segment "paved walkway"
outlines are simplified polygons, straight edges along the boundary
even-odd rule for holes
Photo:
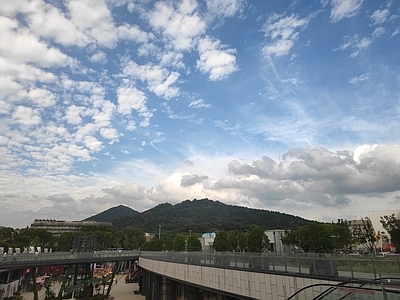
[[[114,284],[109,295],[114,297],[114,300],[143,300],[146,298],[139,294],[134,294],[134,290],[138,290],[138,283],[125,283],[125,275],[117,275],[117,284]],[[33,300],[33,292],[24,292],[20,294],[24,297],[24,300]],[[44,300],[44,295],[45,290],[43,287],[39,292],[39,300]],[[57,285],[54,289],[57,290]]]

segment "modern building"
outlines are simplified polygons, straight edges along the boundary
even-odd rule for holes
[[[155,239],[155,234],[153,233],[145,233],[145,242],[149,242],[154,239]]]
[[[282,242],[282,237],[284,236],[285,232],[285,230],[279,229],[276,229],[272,230],[266,230],[265,233],[267,236],[270,242],[270,248],[271,252],[276,253],[283,253],[285,248]]]
[[[381,232],[379,233],[385,232],[385,233],[390,239],[390,236],[383,227],[380,221],[382,217],[386,216],[390,216],[394,214],[397,219],[399,219],[400,217],[400,209],[395,209],[397,210],[388,210],[372,211],[368,212],[368,216],[376,233]]]
[[[202,250],[205,251],[214,251],[213,244],[214,240],[216,236],[216,233],[204,233],[201,238],[199,238],[200,241],[202,246]]]
[[[87,221],[63,221],[52,219],[35,219],[33,223],[31,224],[30,228],[37,229],[43,229],[53,234],[53,236],[58,237],[65,232],[72,232],[80,230],[84,226],[90,225],[93,226],[113,226],[112,223],[107,222]]]
[[[384,252],[388,252],[393,251],[395,250],[391,242],[391,238],[389,233],[383,227],[380,221],[382,217],[394,215],[397,219],[400,219],[400,209],[397,209],[393,210],[386,210],[374,211],[368,212],[368,216],[371,222],[375,232],[379,238],[379,239],[376,243],[376,248],[377,248]]]

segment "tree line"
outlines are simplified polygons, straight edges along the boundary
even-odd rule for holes
[[[200,241],[201,233],[163,233],[163,238],[156,238],[146,242],[144,230],[137,227],[129,226],[120,231],[115,226],[99,226],[89,225],[83,227],[78,231],[62,233],[59,237],[55,237],[49,232],[43,229],[26,228],[22,229],[15,229],[7,227],[0,227],[0,247],[3,247],[6,253],[10,249],[35,247],[48,248],[54,251],[70,251],[73,247],[74,237],[80,235],[95,235],[97,239],[96,250],[115,249],[119,248],[128,249],[139,249],[147,251],[202,251],[202,246]],[[376,241],[384,240],[386,235],[390,234],[392,243],[398,252],[400,248],[400,220],[394,215],[381,217],[381,223],[387,232],[375,232],[369,218],[363,218],[357,224],[353,224],[349,221],[340,219],[335,223],[329,223],[311,222],[294,230],[286,230],[280,238],[283,244],[287,246],[288,251],[299,251],[319,253],[332,253],[333,251],[352,252],[357,245],[364,245],[367,251],[374,253]],[[239,252],[261,252],[270,251],[270,242],[265,233],[265,229],[258,225],[252,225],[249,229],[239,230],[217,231],[213,244],[214,250],[222,252],[232,251]]]
[[[330,224],[326,223],[313,222],[307,226],[303,226],[294,231],[286,231],[282,237],[282,243],[295,249],[300,249],[305,252],[324,253],[328,253],[334,251],[340,251],[344,253],[355,251],[358,245],[363,245],[366,252],[373,254],[377,251],[382,251],[376,245],[378,241],[389,242],[385,239],[388,233],[391,238],[391,242],[398,253],[400,248],[400,220],[393,215],[381,217],[380,221],[383,227],[388,232],[375,232],[371,220],[367,217],[363,218],[355,224],[350,221],[340,219],[335,223]]]

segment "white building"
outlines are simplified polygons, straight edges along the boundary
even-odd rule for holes
[[[216,233],[204,233],[200,239],[200,241],[202,245],[202,250],[205,251],[214,251],[213,244],[215,237],[216,237]]]
[[[380,224],[381,217],[388,216],[394,214],[396,218],[399,218],[400,216],[400,209],[396,209],[398,210],[386,210],[374,211],[368,212],[368,216],[371,221],[373,227],[375,231],[375,233],[381,232],[385,232],[388,236],[390,239],[390,236],[383,227],[381,223]]]
[[[284,246],[282,242],[282,237],[284,236],[285,232],[285,230],[280,229],[276,229],[274,230],[266,230],[265,233],[267,236],[270,242],[270,248],[271,252],[276,253],[283,253],[284,251]]]
[[[374,211],[368,212],[368,216],[371,222],[373,227],[376,234],[380,233],[381,237],[381,239],[376,243],[376,247],[382,250],[383,251],[391,251],[387,245],[385,245],[385,241],[390,242],[391,237],[390,236],[386,229],[384,229],[380,221],[381,217],[394,215],[398,220],[400,217],[400,209],[395,209],[397,210],[386,210]]]

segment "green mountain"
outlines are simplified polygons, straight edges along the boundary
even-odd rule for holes
[[[141,213],[136,212],[129,215],[120,215],[110,214],[110,218],[106,218],[110,211],[114,212],[112,208],[88,219],[91,220],[100,220],[96,217],[102,215],[102,221],[112,222],[120,231],[128,226],[138,227],[147,232],[158,233],[160,224],[162,232],[174,233],[191,231],[200,233],[209,232],[214,232],[218,230],[245,230],[250,228],[253,224],[258,225],[266,229],[294,229],[307,224],[311,221],[299,217],[283,213],[271,211],[228,205],[220,202],[207,199],[195,200],[187,200],[175,205],[167,203],[162,204]]]
[[[123,218],[128,218],[133,217],[140,213],[134,210],[133,209],[123,205],[120,205],[115,207],[111,208],[93,216],[83,220],[84,221],[108,222],[112,223],[116,220]]]

